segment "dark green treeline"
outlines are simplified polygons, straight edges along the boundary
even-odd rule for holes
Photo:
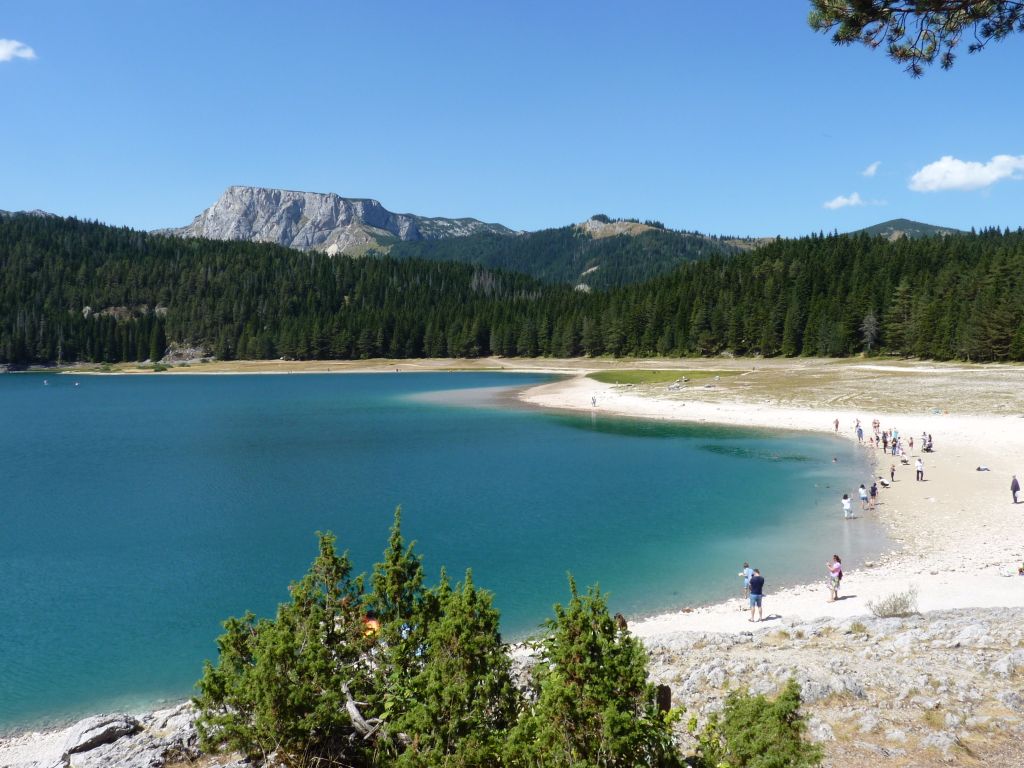
[[[513,271],[531,275],[546,283],[557,284],[585,283],[592,288],[602,290],[646,281],[673,271],[686,262],[704,259],[713,254],[732,255],[740,250],[721,239],[691,233],[665,230],[657,227],[640,234],[593,238],[574,225],[524,234],[515,237],[486,233],[459,238],[391,243],[389,255],[397,259],[408,258],[469,263],[489,268]]]
[[[775,242],[748,254],[714,255],[647,282],[586,294],[510,272],[439,261],[334,258],[267,245],[170,238],[74,220],[20,215],[0,218],[0,362],[20,364],[65,361],[118,362],[159,358],[170,342],[203,346],[220,358],[345,358],[446,356],[699,355],[731,351],[738,354],[841,356],[864,352],[989,361],[1024,360],[1024,232],[984,231],[978,234],[891,243],[866,236],[820,236]]]

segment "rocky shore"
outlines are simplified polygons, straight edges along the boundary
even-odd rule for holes
[[[728,692],[744,686],[754,693],[774,694],[792,675],[801,685],[811,738],[825,747],[825,766],[1024,765],[1024,610],[1017,608],[938,610],[910,617],[881,619],[870,616],[777,624],[771,629],[739,633],[679,633],[646,639],[652,680],[672,686],[673,703],[702,718],[720,706]]]
[[[233,756],[211,758],[200,754],[191,703],[184,703],[176,707],[140,715],[118,714],[90,717],[64,729],[41,733],[28,733],[0,741],[0,765],[4,768],[156,768],[183,766],[238,768],[248,764]]]
[[[1017,608],[977,608],[930,612],[902,618],[879,619],[870,615],[777,623],[743,633],[679,632],[646,638],[652,681],[671,686],[674,706],[683,706],[700,720],[720,708],[729,691],[745,687],[754,693],[775,694],[791,675],[802,685],[810,737],[825,748],[825,767],[873,766],[1024,765],[1024,610]],[[236,756],[203,756],[198,749],[191,705],[183,704],[176,708],[137,716],[122,714],[89,718],[61,731],[23,735],[0,741],[0,766],[15,768],[173,768],[183,765],[236,768],[246,764]],[[684,749],[693,747],[681,731]]]

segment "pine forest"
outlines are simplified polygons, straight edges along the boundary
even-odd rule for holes
[[[980,361],[1024,360],[1024,231],[986,230],[976,233],[891,242],[866,235],[819,235],[771,242],[749,252],[711,247],[669,272],[638,281],[635,270],[619,283],[590,291],[576,290],[572,280],[539,279],[515,271],[511,256],[497,266],[481,265],[465,254],[471,243],[454,240],[431,243],[428,261],[404,250],[400,256],[343,257],[259,244],[174,238],[76,220],[28,215],[0,217],[0,362],[11,365],[160,360],[171,343],[198,347],[221,359],[323,359],[506,356],[691,356],[695,355],[830,356],[872,354]],[[621,235],[599,245],[605,250],[638,248],[635,239]],[[451,261],[442,259],[446,246],[454,253]]]

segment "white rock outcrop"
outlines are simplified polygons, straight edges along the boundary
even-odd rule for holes
[[[470,218],[453,219],[424,217],[411,214],[391,213],[376,200],[347,198],[331,193],[316,193],[233,185],[210,207],[197,216],[191,224],[182,228],[159,230],[161,234],[227,240],[239,240],[274,243],[303,250],[320,250],[332,254],[361,251],[392,238],[406,241],[468,236],[480,232],[513,235],[514,231],[497,224],[489,224]]]

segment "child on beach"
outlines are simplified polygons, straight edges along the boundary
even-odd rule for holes
[[[842,507],[844,515],[844,519],[852,519],[852,503],[850,498],[848,494],[843,494],[842,501]]]
[[[866,511],[868,506],[868,492],[863,482],[858,489],[859,497],[862,507],[862,511]]]
[[[737,575],[743,578],[743,596],[748,597],[750,593],[750,580],[753,574],[753,569],[750,567],[748,562],[744,562],[742,569]]]

